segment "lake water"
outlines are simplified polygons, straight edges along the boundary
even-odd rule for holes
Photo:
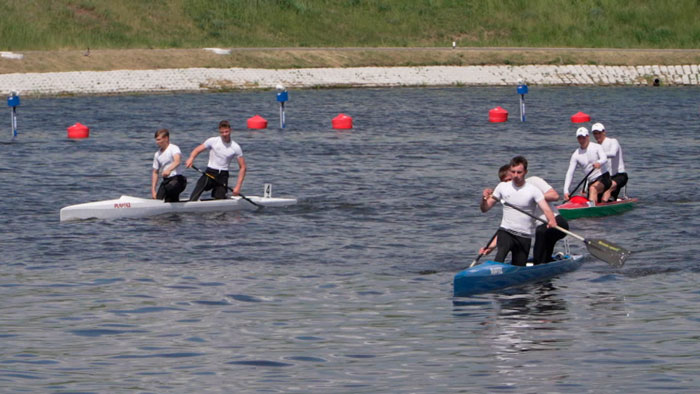
[[[519,122],[516,88],[463,87],[292,91],[287,106],[287,129],[279,130],[275,92],[96,97],[24,98],[18,110],[20,136],[11,144],[8,118],[0,151],[0,223],[2,227],[0,265],[0,392],[314,392],[318,393],[437,392],[698,392],[700,313],[698,215],[700,92],[699,88],[529,88],[526,123]],[[519,153],[530,160],[530,174],[545,177],[561,194],[569,156],[577,145],[571,114],[587,112],[621,142],[630,179],[627,194],[642,199],[637,208],[621,216],[571,221],[571,230],[584,236],[607,239],[635,252],[619,270],[589,256],[580,270],[545,282],[506,292],[466,298],[452,298],[452,277],[471,262],[500,223],[500,207],[482,215],[478,207],[482,188],[495,186],[498,167]],[[165,126],[185,154],[214,134],[220,119],[230,119],[249,168],[243,192],[260,196],[264,183],[271,183],[274,196],[295,196],[301,201],[295,207],[251,212],[59,223],[60,207],[128,195],[149,197],[154,131]],[[77,121],[92,128],[88,140],[66,139],[66,128]],[[341,112],[354,117],[353,130],[332,130],[330,120]],[[510,111],[509,123],[489,124],[487,111],[499,105]],[[269,130],[247,131],[244,121],[257,113],[269,120]],[[199,174],[188,169],[188,196]],[[572,251],[586,253],[580,241],[571,240]],[[206,166],[206,153],[195,164]]]

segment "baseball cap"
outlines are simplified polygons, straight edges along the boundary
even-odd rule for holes
[[[581,127],[577,129],[576,134],[577,138],[579,136],[584,136],[584,137],[589,135],[588,131],[585,127]]]
[[[599,132],[605,131],[604,125],[601,123],[596,123],[592,126],[591,130],[592,132],[601,131]]]
[[[219,128],[225,127],[226,128],[230,128],[230,124],[228,120],[223,120],[219,122]]]

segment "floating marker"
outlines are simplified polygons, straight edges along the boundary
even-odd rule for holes
[[[581,123],[590,122],[590,116],[587,114],[582,112],[578,112],[571,117],[571,121],[574,123]]]
[[[335,129],[350,129],[353,127],[352,124],[352,117],[349,116],[342,113],[341,113],[332,119],[332,127]]]
[[[280,121],[280,129],[284,129],[286,125],[285,114],[285,102],[288,101],[288,93],[285,87],[279,84],[275,87],[281,92],[278,92],[276,98],[279,103],[280,107],[279,115]]]
[[[20,98],[17,92],[12,91],[6,102],[10,108],[11,106],[11,131],[12,141],[16,138],[18,134],[17,127],[17,122],[16,107],[20,105]]]
[[[247,120],[247,127],[250,129],[263,129],[267,128],[268,123],[266,119],[258,115],[255,115]]]
[[[80,139],[89,137],[89,128],[86,126],[78,122],[71,126],[67,128],[67,137],[73,139]]]
[[[517,87],[517,93],[520,94],[520,114],[521,122],[525,122],[525,102],[524,95],[528,93],[528,85],[524,84],[522,80],[518,81],[518,83],[519,83]]]
[[[506,122],[508,118],[508,111],[499,106],[497,106],[489,111],[489,121],[497,123],[498,122]]]

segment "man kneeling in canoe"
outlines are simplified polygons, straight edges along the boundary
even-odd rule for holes
[[[169,136],[169,130],[165,129],[160,129],[155,134],[155,140],[159,150],[154,154],[151,191],[153,199],[163,200],[166,202],[179,202],[179,196],[186,187],[187,181],[185,177],[179,173],[179,167],[181,163],[181,151],[177,145],[170,143]],[[160,186],[156,189],[160,172],[162,179]]]
[[[233,189],[233,195],[239,195],[246,173],[246,165],[241,148],[236,142],[231,139],[231,130],[230,123],[226,120],[222,120],[219,124],[219,137],[211,137],[192,151],[185,164],[187,168],[191,168],[196,157],[205,150],[209,150],[209,159],[207,167],[204,174],[199,178],[195,187],[190,197],[190,201],[198,201],[201,193],[207,190],[212,190],[211,194],[214,199],[225,199],[228,186],[229,169],[231,161],[236,157],[239,167],[238,176],[236,185]]]
[[[544,194],[536,187],[525,182],[525,176],[527,172],[527,160],[522,156],[516,156],[510,162],[510,168],[511,182],[502,182],[493,190],[488,188],[483,190],[483,196],[480,206],[481,212],[488,212],[497,202],[502,200],[534,215],[536,206],[540,208],[547,220],[550,228],[557,226],[557,222],[553,213],[545,199]],[[507,255],[510,251],[513,265],[525,266],[528,257],[535,224],[534,219],[510,207],[503,205],[503,215],[500,227],[497,233],[497,254],[493,261],[504,262]],[[486,254],[485,248],[481,248],[480,254]]]
[[[533,265],[543,264],[554,261],[553,256],[555,246],[558,241],[566,237],[566,234],[554,228],[550,228],[545,224],[538,224],[535,231],[535,243],[533,247]],[[560,214],[553,203],[559,200],[559,195],[553,187],[546,182],[543,178],[536,176],[531,176],[525,179],[525,182],[531,184],[539,189],[543,194],[555,217],[557,224],[562,228],[569,230],[568,221]],[[501,167],[498,174],[500,182],[506,182],[511,181],[510,164]],[[538,206],[536,216],[539,216],[542,220],[546,220],[546,216],[541,211]],[[486,250],[488,252],[495,248],[496,242],[492,242]]]
[[[566,173],[564,188],[564,197],[567,202],[570,198],[569,189],[576,168],[581,168],[588,178],[588,198],[592,206],[600,202],[600,197],[612,186],[610,175],[610,165],[605,152],[601,146],[596,143],[591,142],[588,130],[584,127],[579,127],[576,132],[576,136],[579,146],[571,155],[569,166]]]

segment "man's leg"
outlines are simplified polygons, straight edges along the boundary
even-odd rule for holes
[[[592,184],[591,184],[589,188],[588,199],[594,203],[598,203],[598,196],[603,190],[603,184],[599,181],[597,181]]]
[[[511,251],[512,259],[512,265],[519,266],[525,266],[528,260],[531,243],[531,238],[525,237],[513,236],[514,241],[515,243],[514,247]]]
[[[611,187],[602,194],[604,195],[600,198],[602,202],[606,202],[610,201],[611,197],[616,190],[617,192],[617,184],[613,179],[611,182]]]
[[[223,171],[216,175],[216,181],[213,186],[211,194],[214,199],[225,199],[226,197],[228,182],[228,171]]]
[[[179,202],[179,196],[186,186],[187,182],[185,177],[181,175],[174,176],[176,177],[169,178],[169,182],[165,186],[165,202]]]
[[[544,239],[544,250],[543,255],[547,258],[543,262],[548,262],[553,261],[552,257],[554,253],[554,249],[557,241],[566,237],[566,234],[554,228],[549,228],[545,230]],[[558,226],[568,230],[569,226],[567,221],[562,215],[556,215],[556,221]]]
[[[547,224],[541,224],[536,227],[535,242],[533,248],[533,261],[535,265],[545,263],[552,257],[547,257],[546,245],[547,243]]]
[[[619,196],[619,194],[622,189],[627,183],[628,177],[626,173],[617,173],[613,178],[617,185],[617,188],[611,193],[611,197],[615,200],[617,200]]]
[[[499,262],[505,262],[505,259],[511,248],[511,235],[505,231],[499,229],[497,233],[497,252],[494,261]]]
[[[199,200],[200,196],[201,196],[202,192],[206,190],[206,187],[209,182],[209,178],[205,175],[202,175],[198,180],[195,187],[190,196],[189,200],[191,201],[195,201]]]

